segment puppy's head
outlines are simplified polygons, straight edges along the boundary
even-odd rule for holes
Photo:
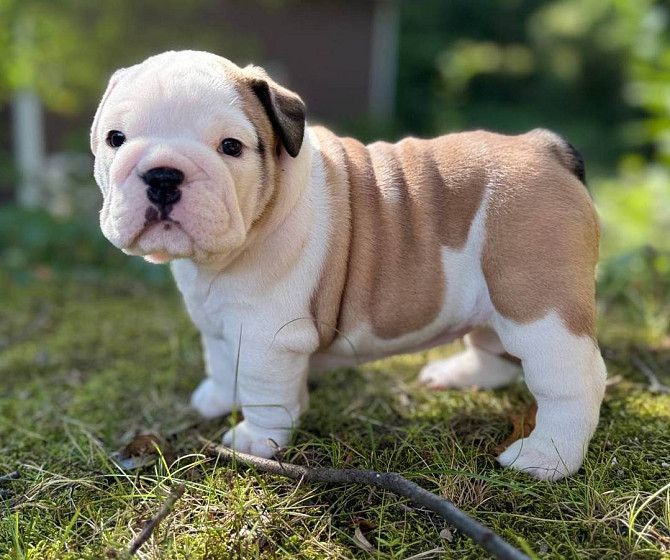
[[[103,233],[115,245],[130,254],[141,255],[151,262],[164,262],[176,258],[190,258],[199,262],[227,254],[243,246],[250,230],[271,200],[276,174],[290,166],[300,152],[305,128],[305,107],[298,96],[276,84],[260,69],[253,67],[242,69],[227,60],[208,53],[184,51],[163,53],[135,66],[117,71],[112,77],[96,113],[91,133],[91,148],[95,156],[95,177],[102,191],[104,200],[100,220]]]

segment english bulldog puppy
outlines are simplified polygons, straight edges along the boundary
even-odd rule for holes
[[[298,95],[274,82],[260,67],[241,68],[223,58],[205,52],[183,51],[163,53],[113,75],[95,116],[91,136],[96,178],[104,197],[100,220],[103,233],[116,247],[154,263],[169,263],[190,315],[202,334],[207,376],[192,395],[192,406],[207,418],[222,416],[239,406],[245,419],[227,432],[222,441],[240,451],[268,457],[287,442],[308,402],[307,371],[349,366],[395,354],[422,350],[465,336],[464,352],[424,366],[419,379],[438,388],[500,388],[522,375],[538,404],[535,430],[499,455],[500,463],[552,481],[578,471],[597,423],[607,375],[595,337],[594,269],[598,258],[599,225],[585,182],[580,153],[558,135],[540,128],[515,137],[480,131],[450,134],[431,140],[407,138],[395,144],[380,141],[366,146],[352,138],[340,138],[325,128],[306,126],[304,104]]]

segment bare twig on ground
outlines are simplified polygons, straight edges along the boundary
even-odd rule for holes
[[[237,453],[228,448],[212,443],[204,438],[198,437],[207,453],[230,462],[269,473],[288,477],[297,480],[342,484],[363,484],[382,488],[410,499],[416,505],[430,510],[440,515],[456,528],[498,559],[505,560],[529,560],[528,556],[512,546],[490,530],[471,518],[449,501],[421,487],[397,473],[379,472],[370,470],[327,468],[311,468],[269,460],[242,453]]]
[[[3,483],[16,480],[19,479],[21,475],[20,475],[19,471],[15,471],[5,475],[0,475],[0,484]]]
[[[140,548],[151,536],[160,523],[172,510],[175,504],[182,496],[186,487],[182,484],[174,488],[163,504],[159,512],[147,522],[140,534],[133,540],[128,549],[128,554],[131,556],[135,555]]]
[[[670,388],[662,383],[660,381],[651,367],[636,355],[630,355],[630,363],[643,373],[649,382],[649,386],[648,388],[650,392],[670,393]]]

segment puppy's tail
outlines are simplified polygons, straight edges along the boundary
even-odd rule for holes
[[[529,132],[528,135],[531,136],[552,152],[566,168],[586,186],[585,166],[583,156],[573,145],[558,134],[546,129],[538,128]]]

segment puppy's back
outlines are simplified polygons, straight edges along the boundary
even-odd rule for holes
[[[517,245],[517,236],[534,236],[539,244],[577,221],[581,235],[593,229],[591,201],[578,177],[581,165],[566,142],[553,133],[539,129],[520,136],[508,136],[481,131],[456,133],[429,140],[407,138],[395,144],[380,141],[366,146],[352,138],[339,138],[324,128],[313,128],[319,141],[328,186],[332,223],[329,257],[312,300],[312,309],[324,346],[329,345],[338,333],[349,333],[365,322],[380,339],[392,339],[423,328],[438,318],[448,287],[442,267],[441,248],[463,249],[474,219],[484,201],[487,205],[487,280],[497,288],[501,281],[499,252],[503,257],[502,283],[508,280],[517,260],[533,256],[538,250]],[[537,236],[547,226],[556,231]],[[568,254],[558,257],[558,261],[571,258]],[[591,262],[590,250],[583,260]]]

